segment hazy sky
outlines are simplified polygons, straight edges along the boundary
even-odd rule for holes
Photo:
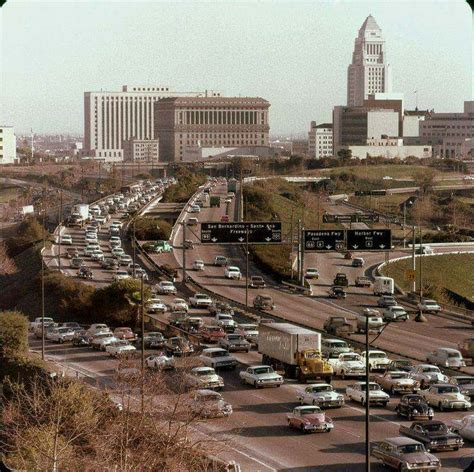
[[[387,42],[388,60],[393,70],[393,92],[404,92],[406,108],[415,106],[414,90],[418,90],[418,105],[441,111],[461,111],[464,100],[472,97],[472,19],[470,7],[463,0],[351,1],[198,1],[162,2],[62,1],[54,2],[10,0],[0,11],[2,34],[1,38],[2,68],[0,124],[14,125],[18,134],[33,128],[36,133],[72,132],[83,134],[83,91],[118,90],[125,84],[170,86],[172,90],[187,91],[210,89],[220,90],[227,96],[261,96],[271,101],[270,118],[271,133],[306,133],[311,119],[320,122],[331,120],[332,106],[346,104],[347,67],[350,62],[355,37],[366,16],[372,13],[382,30]]]

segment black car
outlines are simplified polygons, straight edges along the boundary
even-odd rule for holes
[[[392,360],[387,369],[389,371],[398,371],[410,372],[412,371],[414,367],[414,363],[410,360],[406,359],[394,359],[396,360]]]
[[[395,409],[398,416],[402,416],[407,418],[410,420],[432,420],[434,413],[432,408],[428,404],[422,396],[418,394],[408,394],[403,396],[398,404]]]
[[[75,346],[90,346],[90,337],[82,334],[83,335],[76,336],[73,338],[72,343]]]
[[[92,279],[93,277],[93,273],[91,269],[87,267],[83,266],[82,268],[81,266],[77,273],[77,276],[81,278]]]
[[[346,293],[343,288],[339,286],[334,286],[336,287],[331,287],[331,289],[329,291],[329,297],[331,298],[342,299],[346,298]]]
[[[416,421],[409,427],[401,425],[399,429],[400,434],[416,440],[424,444],[427,450],[431,451],[452,450],[456,451],[464,444],[460,435],[452,431],[446,424],[441,421]]]

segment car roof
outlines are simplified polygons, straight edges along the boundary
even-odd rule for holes
[[[434,425],[432,424],[441,425],[445,425],[445,423],[441,421],[437,420],[425,420],[421,421],[416,421],[412,423],[412,426],[417,425],[423,426],[428,425]]]
[[[272,366],[267,365],[252,365],[248,367],[251,368],[268,368]]]
[[[195,391],[196,394],[200,396],[206,396],[211,394],[221,396],[219,393],[213,390],[207,389],[199,389]]]
[[[207,348],[202,351],[204,353],[221,352],[229,352],[225,349],[221,348]]]
[[[452,348],[440,347],[442,348],[437,348],[437,351],[449,352],[454,353],[458,353],[460,352],[456,349]]]
[[[384,441],[396,446],[411,445],[417,444],[421,444],[420,442],[410,438],[402,436],[397,437],[387,438]]]
[[[313,409],[321,410],[318,406],[312,405],[300,405],[302,406],[298,406],[294,407],[294,410],[315,410]]]
[[[200,371],[215,370],[211,367],[205,366],[197,366],[199,367],[195,367],[191,370],[196,371]]]

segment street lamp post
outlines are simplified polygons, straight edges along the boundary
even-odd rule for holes
[[[365,394],[366,398],[365,401],[365,454],[366,466],[365,468],[366,472],[370,472],[370,395],[369,397],[370,392],[369,385],[370,377],[369,348],[369,316],[366,316],[365,331],[365,349],[366,353],[365,364],[366,371],[365,380]]]

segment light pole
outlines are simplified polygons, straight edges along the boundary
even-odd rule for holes
[[[246,250],[245,248],[246,254],[246,267],[245,296],[245,304],[248,308],[248,288],[249,262],[249,255],[248,238],[249,234],[248,227],[246,229]]]
[[[42,339],[41,348],[41,357],[44,362],[45,358],[45,328],[44,324],[45,310],[45,295],[44,272],[44,261],[42,256],[41,261],[41,311],[42,315],[41,330],[41,341]],[[45,196],[45,189],[43,189],[43,200],[42,205],[43,209],[42,220],[42,227],[43,237],[42,246],[42,250],[41,254],[44,255],[46,235],[45,224],[46,205]]]
[[[144,387],[145,365],[145,343],[144,338],[145,332],[144,309],[144,273],[142,273],[140,283],[140,291],[141,295],[140,302],[141,326],[141,374],[142,378],[141,385],[141,411],[142,417],[144,414],[144,406],[145,402],[144,397]]]
[[[366,372],[365,379],[365,394],[366,398],[365,405],[365,456],[366,466],[365,468],[366,472],[370,472],[370,390],[369,386],[370,376],[369,347],[369,316],[366,316],[365,331],[365,348],[366,352],[365,365]]]

